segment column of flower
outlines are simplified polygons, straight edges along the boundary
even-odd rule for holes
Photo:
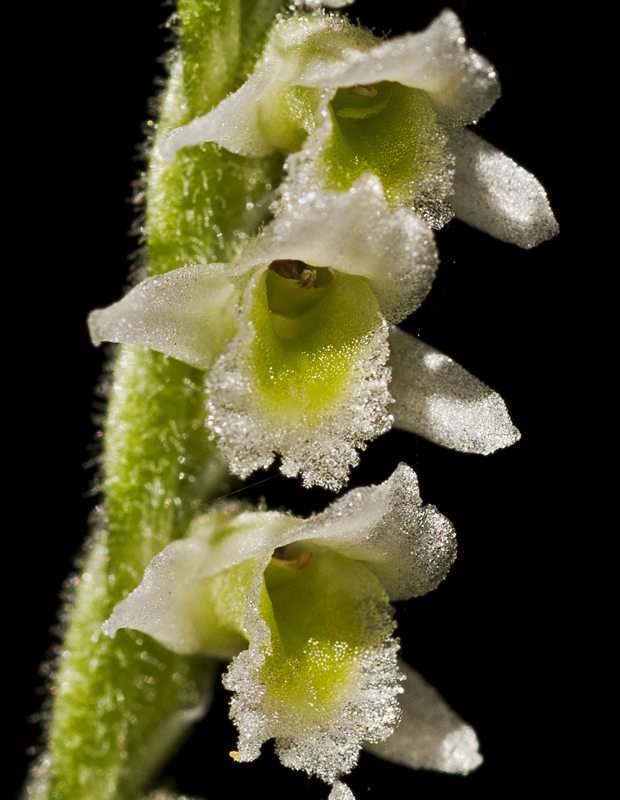
[[[67,628],[65,655],[57,670],[48,748],[35,767],[29,792],[36,798],[136,800],[189,727],[206,712],[217,662],[231,661],[223,683],[232,694],[231,716],[239,731],[237,760],[254,760],[264,741],[274,738],[281,762],[332,784],[331,800],[352,797],[340,778],[355,766],[361,747],[416,768],[465,773],[481,763],[475,734],[411,668],[398,661],[391,602],[422,595],[442,582],[456,556],[455,530],[434,507],[422,505],[415,474],[404,464],[382,485],[349,491],[310,519],[228,502],[205,507],[220,493],[227,469],[242,479],[278,459],[281,473],[336,491],[343,488],[367,443],[394,425],[464,452],[489,453],[520,438],[499,396],[446,356],[394,326],[420,306],[430,289],[439,262],[432,231],[455,215],[505,241],[531,248],[557,230],[543,190],[534,178],[465,127],[487,111],[500,93],[493,66],[468,48],[457,16],[447,10],[422,33],[385,41],[334,12],[290,10],[278,17],[275,0],[178,0],[178,37],[160,110],[146,188],[145,251],[138,282],[117,304],[90,314],[92,341],[120,342],[109,401],[102,466],[104,497]]]

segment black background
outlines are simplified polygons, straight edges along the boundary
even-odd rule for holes
[[[529,252],[498,242],[456,221],[438,235],[442,263],[432,294],[405,327],[451,356],[502,394],[524,438],[516,446],[488,457],[457,454],[395,431],[369,446],[352,484],[380,483],[403,459],[418,472],[424,501],[435,504],[456,525],[460,555],[445,584],[427,597],[400,605],[397,618],[405,656],[479,732],[485,766],[466,777],[411,772],[362,754],[360,765],[347,781],[358,799],[376,798],[432,792],[448,798],[501,797],[507,789],[558,788],[558,771],[566,777],[572,770],[573,733],[563,716],[575,642],[565,570],[574,530],[558,517],[566,503],[578,505],[578,479],[566,448],[572,410],[580,403],[581,390],[565,367],[580,323],[568,330],[570,274],[580,256],[574,245],[572,180],[580,154],[566,110],[569,33],[559,3],[464,1],[450,4],[462,19],[470,44],[496,64],[504,93],[477,131],[537,176],[545,186],[563,231],[560,237]],[[167,47],[164,23],[171,9],[146,0],[136,0],[85,16],[82,3],[41,19],[39,46],[26,48],[36,68],[24,85],[25,126],[15,119],[18,147],[10,148],[25,171],[14,208],[16,224],[9,234],[18,245],[11,271],[16,277],[15,308],[22,319],[8,356],[13,423],[8,425],[7,463],[14,479],[7,502],[8,573],[10,589],[8,662],[13,686],[9,702],[15,770],[8,797],[18,790],[28,761],[25,748],[38,742],[37,728],[25,720],[40,708],[38,665],[51,644],[60,587],[87,530],[86,519],[96,500],[88,494],[95,470],[83,466],[96,452],[96,429],[91,420],[103,354],[89,345],[84,321],[88,310],[119,298],[136,240],[126,235],[134,219],[129,186],[142,164],[135,159],[155,74],[165,74],[157,59]],[[279,766],[268,744],[258,762],[238,766],[227,757],[235,738],[222,691],[209,715],[169,769],[181,791],[214,800],[240,796],[264,786],[270,799],[327,797],[326,786]],[[349,12],[371,28],[396,34],[425,27],[444,6],[435,2],[361,2]],[[245,492],[301,513],[325,506],[331,495],[317,490],[307,492],[273,472],[273,479]]]

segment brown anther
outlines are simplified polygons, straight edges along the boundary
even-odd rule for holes
[[[281,259],[273,261],[269,266],[269,269],[284,278],[294,281],[297,286],[301,288],[316,288],[316,270],[310,267],[302,261],[290,259]]]
[[[316,288],[316,270],[309,268],[305,268],[302,272],[299,278],[295,283],[301,288]]]
[[[292,570],[299,570],[305,568],[310,562],[312,558],[312,551],[307,551],[296,557],[293,556],[287,546],[282,546],[274,549],[273,557],[280,561],[285,568]]]
[[[375,97],[378,93],[377,89],[373,85],[367,84],[359,84],[351,87],[351,91],[354,93],[362,96]]]

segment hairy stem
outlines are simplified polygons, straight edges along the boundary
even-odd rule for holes
[[[148,637],[123,629],[112,641],[100,631],[115,604],[137,586],[150,559],[170,542],[184,535],[194,515],[221,490],[226,471],[205,431],[203,373],[184,364],[140,347],[118,348],[111,373],[102,462],[104,498],[87,552],[81,577],[72,580],[64,639],[51,695],[52,706],[48,730],[49,745],[34,770],[28,796],[41,800],[136,800],[172,752],[191,723],[205,711],[214,674],[213,662],[173,655]],[[187,264],[230,259],[265,219],[272,185],[279,180],[282,165],[276,160],[253,160],[225,153],[206,144],[180,153],[172,164],[164,162],[153,148],[146,189],[145,242],[144,266],[146,274],[160,274]],[[280,4],[272,0],[178,0],[178,48],[173,57],[168,87],[161,100],[156,136],[206,111],[239,85],[253,61]]]

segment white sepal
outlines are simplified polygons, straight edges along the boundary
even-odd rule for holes
[[[401,660],[400,667],[405,676],[404,692],[401,697],[402,719],[394,734],[384,741],[368,745],[364,748],[374,754],[389,761],[415,769],[423,769],[455,774],[465,774],[475,769],[482,763],[477,736],[473,728],[465,723],[450,707],[434,688],[416,671]]]
[[[221,351],[224,341],[234,333],[233,314],[237,291],[227,277],[225,264],[215,263],[210,265],[179,268],[166,274],[151,277],[141,282],[121,300],[107,308],[94,310],[88,316],[88,326],[92,342],[97,346],[106,341],[142,345],[178,359],[201,369],[207,368]]]
[[[390,364],[392,368],[391,394],[395,401],[392,410],[395,427],[420,435],[429,440],[449,448],[468,453],[489,454],[498,449],[510,446],[520,439],[520,433],[512,423],[502,398],[485,384],[447,356],[402,330],[393,327],[390,332]]]
[[[551,209],[544,189],[536,178],[495,147],[470,130],[458,129],[450,132],[450,146],[455,156],[454,196],[450,198],[456,217],[470,225],[502,241],[512,243],[526,249],[532,248],[558,234],[559,227]]]

